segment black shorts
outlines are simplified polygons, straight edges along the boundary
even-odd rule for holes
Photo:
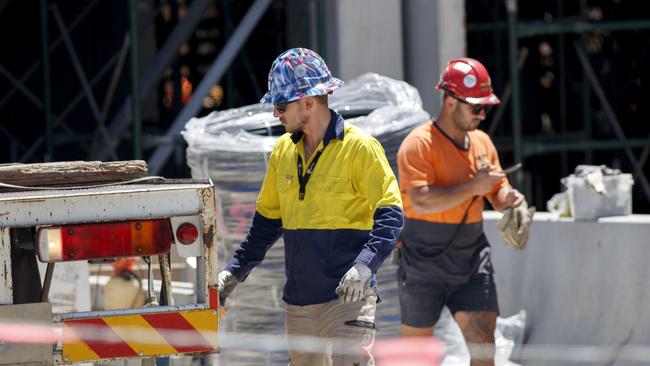
[[[398,270],[398,280],[401,323],[412,327],[425,328],[434,326],[438,319],[444,306],[448,306],[452,314],[458,311],[490,311],[499,312],[496,289],[492,273],[475,272],[466,283],[457,284],[449,283],[409,283]]]

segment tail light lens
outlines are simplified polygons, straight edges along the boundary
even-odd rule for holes
[[[52,227],[46,227],[38,229],[38,257],[41,262],[53,262],[136,256],[143,256],[167,253],[173,240],[173,235],[170,223],[167,219],[158,219],[154,220],[147,220],[111,223],[93,224],[67,225]]]
[[[198,235],[198,230],[194,224],[188,223],[183,223],[177,228],[176,235],[181,244],[185,244],[186,245],[191,244],[197,239]]]

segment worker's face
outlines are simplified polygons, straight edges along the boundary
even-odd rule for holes
[[[304,128],[307,118],[304,107],[304,99],[300,99],[295,101],[279,105],[274,106],[273,115],[279,119],[287,132],[291,133],[302,132]]]
[[[481,121],[483,121],[486,117],[486,111],[485,106],[470,104],[457,98],[450,96],[454,102],[453,118],[457,128],[462,131],[471,131],[477,128]]]

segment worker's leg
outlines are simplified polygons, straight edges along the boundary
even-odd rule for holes
[[[331,364],[326,342],[320,337],[318,326],[321,312],[325,304],[320,304],[303,306],[287,305],[286,306],[286,327],[290,362],[289,366],[330,366]]]
[[[495,341],[494,336],[496,325],[497,312],[474,312],[458,311],[453,315],[460,328],[467,343],[470,354],[472,359],[471,366],[494,366]]]
[[[373,290],[363,301],[345,304],[337,300],[331,301],[326,304],[321,315],[321,335],[327,338],[332,346],[332,366],[373,366],[375,363],[371,352],[375,337],[375,316],[377,297]]]
[[[401,323],[401,335],[409,337],[432,337],[434,330],[434,326],[439,317],[444,306],[450,289],[449,286],[443,283],[413,283],[407,280],[402,272],[398,270],[398,286],[400,306]]]
[[[468,281],[452,293],[448,301],[448,305],[463,334],[472,358],[471,366],[489,366],[494,365],[494,334],[496,326],[496,320],[499,310],[490,257],[490,249],[487,247],[482,250],[480,255],[481,261],[477,270]]]
[[[406,325],[402,324],[400,328],[401,335],[404,337],[431,337],[434,332],[434,326],[428,327],[413,327]]]

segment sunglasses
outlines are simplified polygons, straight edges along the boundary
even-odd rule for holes
[[[274,107],[279,113],[284,114],[286,111],[287,105],[298,101],[301,99],[297,99],[292,101],[287,102],[283,102],[275,104],[274,103]]]
[[[474,115],[479,115],[483,110],[487,115],[488,111],[488,106],[477,104],[473,104],[466,101],[453,94],[449,93],[450,96],[462,103],[469,105],[471,108],[471,110]]]

